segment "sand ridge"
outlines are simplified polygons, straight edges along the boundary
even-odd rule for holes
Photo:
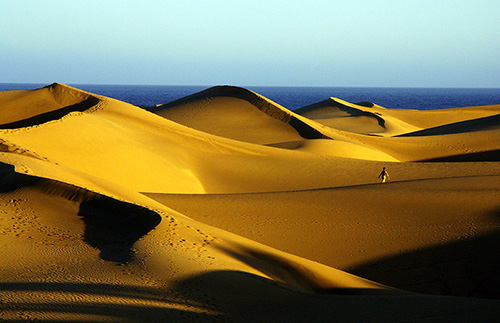
[[[367,134],[374,134],[386,136],[392,136],[399,134],[420,130],[421,128],[416,127],[398,118],[392,116],[381,107],[377,109],[374,105],[367,106],[363,105],[356,105],[340,99],[332,97],[324,101],[298,109],[296,113],[317,121],[332,128],[353,132]],[[344,120],[348,117],[348,121]]]
[[[0,263],[0,318],[8,320],[116,321],[215,320],[246,321],[369,321],[497,320],[500,316],[498,294],[500,254],[488,246],[499,243],[499,202],[500,147],[499,106],[476,107],[430,111],[402,111],[365,103],[354,104],[334,98],[293,112],[247,89],[225,86],[211,88],[175,102],[151,108],[154,113],[129,104],[56,83],[39,90],[0,92],[0,224],[0,251],[4,256]],[[388,168],[392,180],[382,185],[377,177],[382,167]]]
[[[155,107],[154,112],[157,114],[172,120],[206,132],[215,134],[225,137],[261,144],[279,142],[285,140],[296,140],[300,138],[316,139],[325,137],[318,129],[309,125],[308,120],[304,120],[299,116],[276,103],[252,91],[242,88],[231,86],[219,86],[208,89],[173,102]],[[203,121],[210,118],[209,123]]]

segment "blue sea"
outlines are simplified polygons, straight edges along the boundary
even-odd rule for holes
[[[241,86],[260,94],[289,109],[293,110],[334,97],[353,103],[362,102],[371,102],[387,108],[412,109],[425,110],[496,104],[500,104],[500,88],[407,88],[343,87],[279,87]],[[146,106],[168,103],[210,87],[211,86],[181,86],[159,85],[106,85],[68,84],[74,87],[93,93],[102,95],[130,103],[135,105]],[[11,90],[36,89],[48,84],[0,84],[0,91]]]

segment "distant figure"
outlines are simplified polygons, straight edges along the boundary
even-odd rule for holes
[[[384,166],[383,169],[379,176],[377,177],[380,178],[381,178],[381,183],[383,183],[387,182],[385,181],[390,179],[390,177]]]

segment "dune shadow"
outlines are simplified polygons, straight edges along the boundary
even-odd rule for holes
[[[146,320],[150,322],[185,321],[210,321],[223,317],[209,304],[197,303],[178,294],[174,294],[168,290],[158,288],[98,283],[44,282],[24,282],[0,282],[0,294],[11,295],[30,293],[34,297],[26,298],[7,297],[2,300],[0,311],[0,319],[9,312],[13,313],[13,317],[16,313],[29,312],[34,317],[56,317],[60,315],[69,321],[82,321],[82,317],[86,322],[119,321],[131,321],[138,322]],[[21,316],[18,320],[14,319],[8,322],[25,322],[26,318]],[[41,295],[56,295],[45,299],[36,297],[37,293]],[[75,315],[74,319],[69,319],[67,315]],[[36,319],[36,321],[50,321],[43,319]],[[74,302],[75,298],[81,301]]]
[[[296,113],[302,115],[310,111],[320,108],[328,108],[335,107],[353,117],[358,117],[362,116],[371,118],[375,119],[380,127],[385,128],[385,119],[374,113],[350,107],[341,103],[337,101],[333,98],[331,98],[324,101],[313,104],[299,109],[295,110]],[[365,102],[361,102],[356,104],[365,107],[374,107],[373,103]]]
[[[14,166],[0,162],[0,193],[10,193],[25,187],[35,187],[43,193],[61,197],[79,203],[79,210],[78,214],[82,219],[85,225],[84,242],[100,250],[100,257],[105,260],[121,263],[125,263],[131,260],[133,256],[132,247],[135,242],[158,225],[161,221],[161,216],[157,213],[141,206],[121,201],[69,184],[35,176],[17,173]]]
[[[497,150],[492,150],[480,152],[464,154],[455,155],[435,158],[415,161],[417,162],[468,162],[491,161],[500,161],[500,149],[495,149]]]
[[[355,103],[356,105],[366,107],[374,107],[375,105],[374,103],[365,101],[363,101]]]
[[[500,114],[481,118],[452,123],[408,133],[402,134],[395,137],[410,137],[421,136],[444,135],[462,133],[480,131],[498,128],[500,125]]]
[[[225,96],[237,98],[248,102],[269,116],[275,119],[288,124],[298,132],[300,136],[306,139],[332,139],[296,117],[289,111],[283,110],[274,105],[262,97],[251,91],[246,89],[234,86],[216,86],[171,102],[156,107],[148,110],[156,113],[161,110],[168,109],[182,104],[186,104],[195,101],[218,97],[225,97]]]
[[[499,301],[441,297],[406,293],[386,295],[373,293],[372,289],[351,293],[307,293],[287,288],[273,280],[244,272],[236,271],[213,271],[193,276],[176,284],[175,288],[181,294],[194,301],[203,302],[208,299],[217,304],[218,309],[231,321],[238,322],[409,322],[469,322],[473,321],[496,322],[500,316]]]
[[[348,288],[340,287],[332,288],[323,286],[319,281],[317,274],[311,271],[302,265],[291,260],[283,258],[278,255],[240,246],[240,251],[235,251],[219,247],[221,251],[239,260],[271,278],[273,280],[263,279],[267,282],[290,290],[308,293],[338,295],[390,295],[397,294],[400,292],[393,289],[363,288]]]
[[[206,298],[216,300],[219,309],[229,317],[230,321],[239,322],[344,322],[367,321],[353,319],[348,311],[343,312],[344,307],[350,300],[341,295],[325,295],[295,290],[288,285],[277,281],[246,272],[230,270],[222,270],[202,273],[179,282],[175,287],[178,292],[197,302],[203,302]]]
[[[16,166],[0,162],[0,193],[7,193],[12,192],[20,188],[28,186],[32,186],[39,182],[39,178],[32,176],[21,174],[15,172],[15,167]]]
[[[387,257],[370,262],[360,264],[348,270],[352,274],[394,287],[413,292],[437,295],[466,297],[500,299],[500,231],[491,233],[427,248]],[[500,211],[496,211],[493,215],[498,218],[500,215]]]
[[[10,322],[38,321],[43,322],[196,322],[380,322],[422,321],[429,322],[469,322],[473,321],[488,322],[497,321],[500,316],[500,308],[497,301],[488,302],[457,298],[430,297],[417,295],[395,296],[354,296],[306,294],[278,287],[272,280],[243,272],[235,271],[216,271],[202,273],[177,282],[172,289],[119,284],[71,282],[0,282],[0,318]]]
[[[82,112],[96,105],[100,100],[96,97],[91,97],[83,101],[72,105],[70,105],[56,110],[43,113],[21,120],[9,123],[1,124],[0,129],[12,129],[24,127],[29,127],[45,123],[51,121],[59,119],[72,112]]]
[[[231,322],[322,322],[331,321],[332,316],[336,314],[337,309],[329,303],[324,304],[325,299],[318,300],[314,294],[304,293],[285,288],[273,280],[245,272],[230,270],[222,270],[202,273],[183,280],[176,284],[175,289],[181,294],[194,301],[203,303],[205,299],[210,299],[217,304],[219,310],[225,314]]]
[[[121,263],[125,263],[131,260],[133,256],[132,247],[135,242],[158,225],[161,220],[161,216],[155,212],[140,206],[120,201],[104,196],[98,196],[94,198],[84,201],[80,204],[79,213],[85,224],[84,241],[94,247],[100,250],[100,257],[104,260]]]

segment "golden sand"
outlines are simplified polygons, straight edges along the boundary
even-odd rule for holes
[[[256,93],[237,87],[215,87],[174,102],[156,107],[153,113],[126,103],[56,83],[37,90],[0,92],[0,319],[8,321],[214,321],[408,321],[500,321],[500,175],[500,105],[426,111],[388,109],[372,104],[353,104],[334,97],[293,112]],[[377,177],[386,166],[391,180],[383,185]]]

